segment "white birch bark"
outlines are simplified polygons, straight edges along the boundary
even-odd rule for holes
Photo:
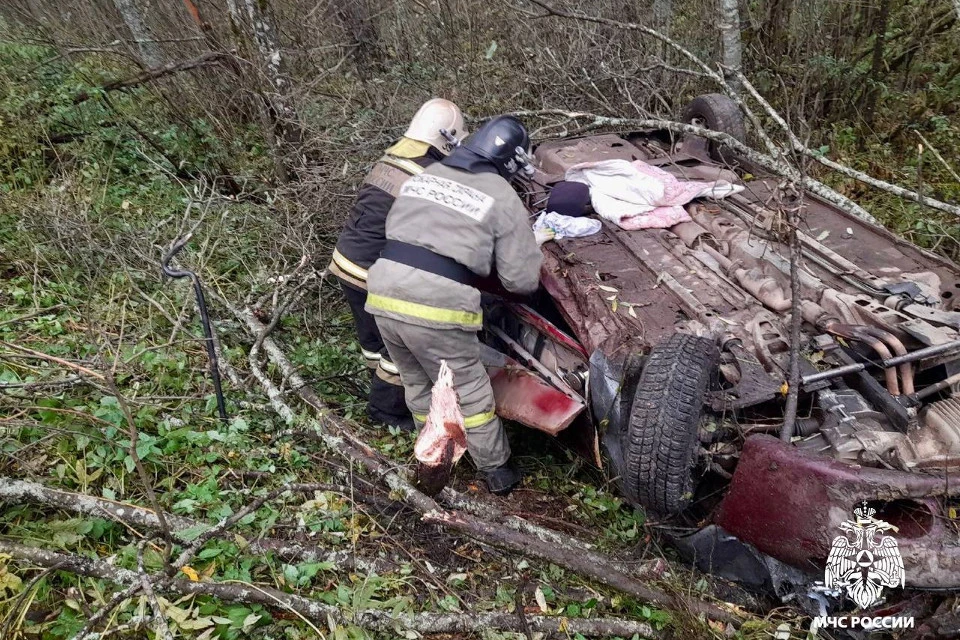
[[[720,18],[718,26],[721,33],[722,57],[722,64],[726,69],[725,74],[731,87],[739,93],[742,88],[736,76],[742,69],[742,48],[739,9],[738,0],[720,0]]]
[[[137,46],[141,60],[146,67],[155,68],[164,65],[164,56],[161,48],[158,43],[154,41],[148,29],[141,9],[136,0],[113,0],[113,4],[121,15]]]
[[[283,140],[288,143],[299,144],[302,135],[298,115],[291,99],[291,85],[283,70],[283,57],[278,30],[271,11],[263,9],[263,0],[241,0],[245,16],[241,16],[237,0],[227,0],[227,7],[235,29],[239,30],[245,22],[261,58],[263,72],[271,87],[269,98]]]

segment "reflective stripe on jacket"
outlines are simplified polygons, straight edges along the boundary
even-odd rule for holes
[[[510,292],[521,294],[531,293],[537,289],[542,255],[528,221],[529,215],[515,191],[505,179],[494,173],[470,173],[437,163],[405,182],[387,218],[386,238],[420,246],[457,261],[479,276],[488,276],[494,268],[503,286]],[[453,328],[475,331],[482,327],[480,292],[475,288],[420,269],[381,258],[369,269],[366,311],[374,315],[389,317],[426,327]]]

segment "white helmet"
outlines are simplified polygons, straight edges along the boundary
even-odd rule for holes
[[[439,130],[444,129],[452,136],[462,140],[467,135],[466,126],[460,110],[453,102],[444,99],[434,98],[424,103],[413,117],[404,136],[408,138],[429,144],[439,150],[445,155],[449,155],[454,149],[454,144],[441,134]]]

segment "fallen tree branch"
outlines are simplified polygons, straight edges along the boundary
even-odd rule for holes
[[[97,640],[103,635],[92,631],[95,627],[124,601],[134,596],[143,587],[138,578],[129,582],[126,589],[116,592],[110,600],[106,603],[86,621],[83,627],[70,640]],[[62,566],[58,566],[59,569],[80,575],[89,575],[73,570],[73,557],[63,554]],[[0,549],[5,543],[0,540]],[[50,565],[38,563],[41,567]]]
[[[502,547],[507,547],[526,555],[544,559],[583,575],[588,576],[601,583],[649,602],[680,608],[686,608],[694,613],[713,617],[707,608],[700,606],[707,603],[680,599],[668,595],[665,601],[663,592],[649,587],[633,577],[617,569],[609,558],[595,552],[570,553],[551,542],[513,530],[499,528],[499,523],[491,523],[463,514],[438,510],[422,515],[425,522],[444,525],[467,534],[479,540]]]
[[[960,175],[943,157],[940,153],[923,135],[919,130],[914,129],[913,132],[918,136],[921,141],[934,155],[938,160],[946,169],[957,183],[960,184]],[[960,0],[955,0],[958,2],[958,6],[960,6]]]
[[[504,512],[494,505],[474,499],[449,487],[445,487],[438,497],[445,506],[455,509],[459,509],[484,519],[494,520],[516,531],[532,535],[543,541],[569,549],[573,554],[579,551],[596,552],[596,546],[571,535],[535,524],[518,515]],[[666,568],[665,561],[658,559],[630,562],[609,558],[610,566],[625,574],[643,578],[662,576]]]
[[[3,345],[35,358],[55,363],[68,368],[79,373],[92,377],[102,382],[105,380],[105,376],[91,369],[52,355],[41,352],[19,345],[4,341]]]
[[[39,504],[80,515],[109,518],[126,525],[152,531],[160,531],[160,522],[153,510],[135,505],[49,487],[29,481],[0,477],[0,501],[16,504]],[[291,541],[267,538],[250,541],[243,551],[253,555],[262,555],[271,552],[288,561],[305,562],[329,562],[336,567],[367,572],[382,573],[389,570],[397,563],[363,558],[350,551],[332,551],[315,546],[307,546]],[[166,512],[165,517],[171,528],[171,535],[183,543],[191,543],[195,539],[187,532],[195,532],[211,525]]]
[[[389,610],[359,610],[350,614],[347,609],[271,588],[236,582],[195,582],[182,578],[167,580],[151,574],[150,578],[157,591],[170,594],[211,596],[227,602],[262,605],[275,609],[279,606],[294,612],[306,619],[326,626],[331,622],[341,625],[353,625],[385,633],[395,633],[399,630],[411,630],[423,634],[458,633],[476,632],[490,628],[511,631],[521,631],[521,624],[516,615],[507,613],[431,613],[397,614]],[[43,567],[57,566],[59,570],[110,581],[122,586],[140,586],[141,576],[135,571],[114,566],[102,560],[50,551],[0,540],[0,551],[17,560]],[[576,634],[598,637],[638,635],[651,640],[664,637],[647,623],[610,618],[574,619],[560,617],[526,616],[530,629],[555,637],[567,638]]]
[[[159,67],[148,69],[130,78],[113,81],[102,86],[91,92],[83,91],[74,96],[73,101],[74,105],[80,104],[101,93],[132,88],[165,76],[218,63],[229,55],[224,52],[208,52],[196,58],[183,61],[175,61]]]
[[[152,577],[146,571],[144,567],[143,555],[148,539],[144,539],[138,544],[137,553],[137,568],[142,592],[147,598],[153,612],[156,625],[155,633],[157,638],[161,640],[173,640],[173,636],[167,624],[159,603],[156,596]],[[168,579],[166,576],[153,576],[159,579],[157,587],[161,589]]]
[[[428,521],[439,523],[468,535],[483,543],[517,553],[534,556],[570,569],[583,576],[654,604],[680,610],[726,622],[737,622],[736,617],[715,605],[698,599],[672,594],[650,587],[615,567],[611,558],[599,553],[557,544],[555,539],[545,541],[532,534],[496,526],[468,514],[449,511],[414,487],[408,479],[396,471],[394,466],[356,436],[343,420],[334,419],[329,410],[301,378],[283,351],[272,338],[266,337],[261,341],[265,351],[284,377],[294,385],[302,399],[317,410],[318,420],[307,419],[304,434],[318,440],[349,461],[357,461],[373,476],[383,482]],[[250,309],[242,310],[222,299],[225,306],[246,325],[251,336],[258,340],[266,328]],[[294,416],[294,412],[284,400],[273,393],[271,404],[284,406],[283,414]],[[270,394],[273,383],[266,379],[265,384]]]

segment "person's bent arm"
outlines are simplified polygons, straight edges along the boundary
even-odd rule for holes
[[[527,212],[518,198],[513,202],[508,204],[504,213],[504,222],[502,226],[502,232],[498,235],[494,249],[496,272],[504,288],[513,293],[520,294],[529,294],[535,292],[539,285],[540,272],[543,256],[532,230],[527,220]]]

